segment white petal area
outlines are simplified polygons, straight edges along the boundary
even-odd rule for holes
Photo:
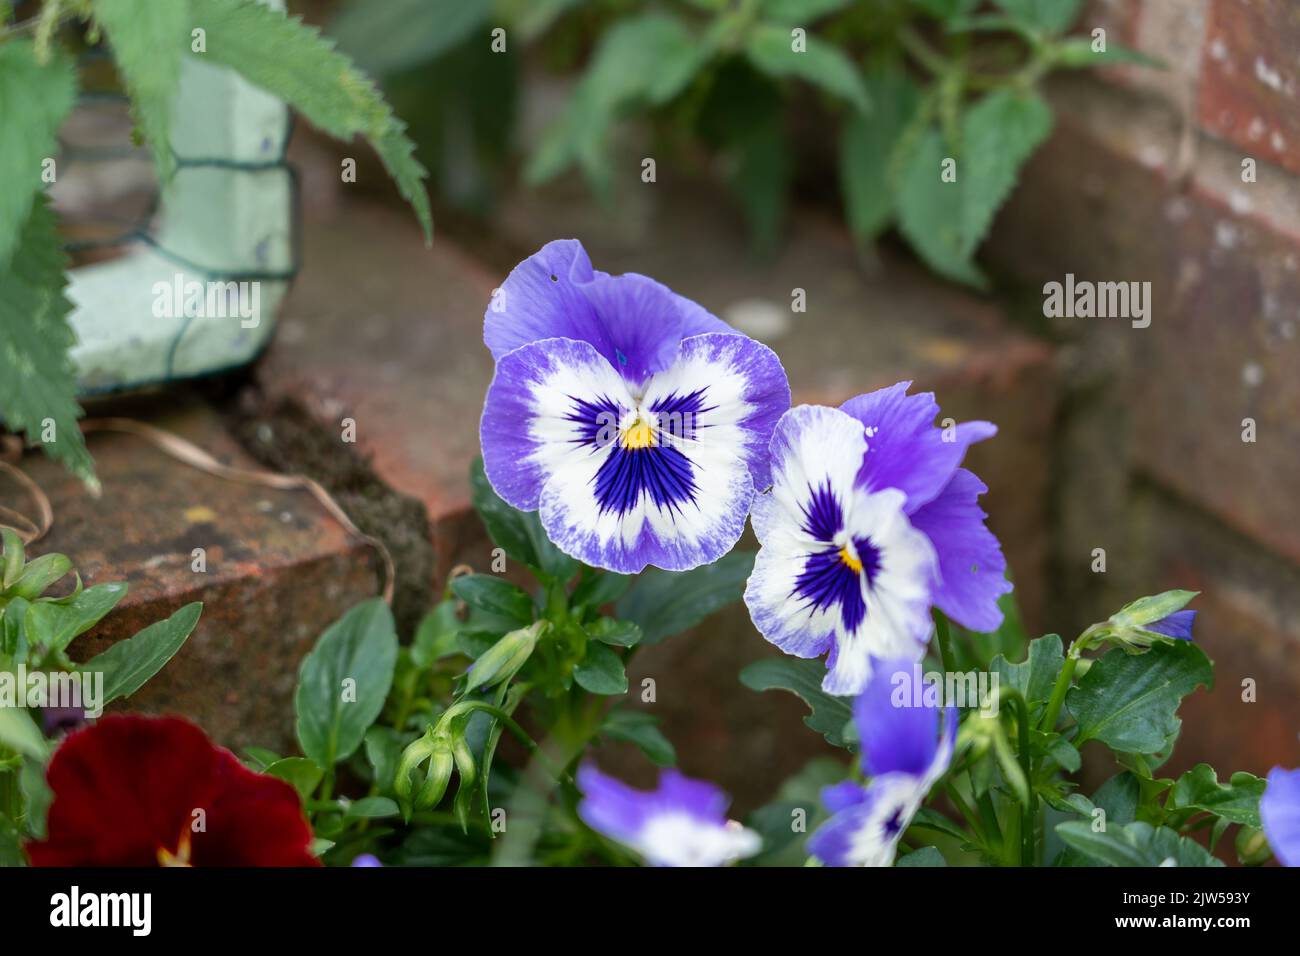
[[[679,439],[660,433],[662,444],[681,450],[691,462],[695,487],[693,499],[662,505],[644,490],[626,512],[602,508],[594,492],[597,473],[605,458],[596,456],[573,457],[546,484],[541,494],[540,517],[550,539],[565,552],[589,564],[623,573],[638,573],[648,564],[667,570],[686,570],[714,561],[732,548],[741,536],[755,488],[747,464],[728,449],[711,442]]]
[[[848,838],[847,861],[849,865],[867,867],[887,867],[893,863],[898,841],[910,820],[922,803],[928,791],[916,778],[906,774],[885,774],[869,784],[875,798],[857,821],[859,828]],[[898,828],[891,833],[888,825],[892,820]]]
[[[836,647],[822,688],[829,694],[854,695],[861,692],[871,676],[872,658],[901,658],[916,660],[923,656],[933,626],[930,611],[931,594],[937,577],[937,557],[927,536],[912,526],[905,512],[906,496],[894,488],[872,494],[857,488],[845,508],[846,532],[851,539],[868,538],[879,553],[879,567],[870,583],[862,576],[865,616],[857,631],[849,632],[841,624],[837,629]]]
[[[649,817],[632,846],[652,865],[678,867],[719,867],[753,855],[761,848],[761,839],[757,833],[733,821],[723,824],[705,820],[684,811],[662,813]]]
[[[618,437],[619,429],[631,413],[633,401],[625,381],[601,355],[584,343],[572,343],[580,348],[572,350],[582,355],[581,361],[555,362],[544,377],[529,389],[532,417],[528,424],[528,435],[537,444],[528,461],[550,474],[556,474],[572,463],[603,460],[609,444]],[[618,405],[623,414],[616,421],[612,415],[600,422],[605,430],[599,450],[583,446],[581,440],[585,432],[584,424],[570,420],[574,412],[574,398],[597,404],[608,400]]]

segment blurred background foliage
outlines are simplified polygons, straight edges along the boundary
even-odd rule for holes
[[[576,168],[599,200],[612,205],[615,179],[625,175],[615,145],[630,126],[646,139],[658,166],[686,167],[725,182],[748,221],[757,253],[769,252],[779,241],[791,197],[836,202],[858,242],[867,244],[894,228],[933,271],[976,288],[987,284],[973,258],[996,212],[1014,187],[1020,168],[1051,131],[1052,113],[1038,86],[1051,71],[1150,60],[1093,33],[1070,36],[1083,0],[573,0],[354,0],[341,6],[327,29],[359,66],[378,77],[409,127],[444,205],[485,214],[517,178],[536,186]],[[565,91],[555,117],[539,132],[522,130],[530,118],[526,94],[553,85]]]

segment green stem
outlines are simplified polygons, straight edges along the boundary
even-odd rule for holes
[[[956,662],[949,621],[943,613],[936,611],[935,618],[937,645],[943,671],[946,675]]]
[[[550,761],[540,746],[523,727],[514,720],[512,716],[502,709],[485,701],[463,701],[454,705],[440,718],[440,722],[462,714],[474,711],[483,711],[502,723],[528,750],[528,752],[544,762]],[[548,768],[567,784],[572,786],[574,782],[570,774],[557,768],[553,763]]]
[[[1054,730],[1062,706],[1083,652],[1091,646],[1092,639],[1103,625],[1093,624],[1071,643],[1065,662],[1057,678],[1040,726],[1041,731],[1049,733]]]
[[[1015,705],[1018,730],[1018,758],[1028,786],[1028,798],[1022,809],[1021,846],[1021,865],[1027,867],[1034,866],[1036,854],[1036,834],[1037,808],[1033,788],[1033,770],[1031,763],[1029,740],[1029,712],[1026,702],[1020,694],[1007,698]]]

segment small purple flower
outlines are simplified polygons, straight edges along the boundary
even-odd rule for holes
[[[365,853],[357,856],[353,859],[350,865],[354,868],[368,868],[383,867],[382,863],[374,854]]]
[[[1144,629],[1172,638],[1182,640],[1193,640],[1192,629],[1194,620],[1198,612],[1194,610],[1180,610],[1154,622],[1143,625]]]
[[[862,769],[871,779],[865,788],[850,780],[824,789],[821,798],[833,816],[814,833],[807,844],[810,853],[828,866],[889,866],[893,861],[898,841],[935,782],[945,773],[952,759],[958,721],[956,708],[949,706],[942,712],[937,706],[914,703],[912,693],[895,693],[894,684],[913,680],[913,661],[907,658],[877,661],[870,682],[854,704],[854,721],[859,733]]]
[[[782,416],[771,441],[772,491],[754,501],[752,521],[761,548],[744,597],[756,626],[766,639],[796,657],[811,658],[829,654],[823,690],[843,696],[859,693],[870,678],[871,658],[922,657],[932,631],[931,606],[937,606],[950,618],[976,631],[994,631],[1003,620],[997,598],[1011,589],[999,543],[986,526],[976,499],[988,489],[973,473],[959,466],[969,445],[993,436],[997,429],[987,422],[972,422],[941,429],[932,424],[939,410],[930,393],[907,396],[908,381],[851,400],[838,409],[801,405]]]
[[[1268,775],[1266,789],[1260,801],[1259,809],[1264,831],[1276,858],[1286,867],[1300,867],[1300,769],[1286,770],[1275,766]]]
[[[595,270],[578,240],[557,240],[514,268],[486,311],[484,339],[498,365],[484,407],[480,433],[486,475],[497,493],[516,509],[538,512],[548,536],[560,549],[590,565],[630,574],[649,566],[683,571],[718,559],[739,540],[755,490],[769,486],[768,442],[779,416],[790,407],[789,385],[778,358],[770,349],[738,333],[706,310],[649,278],[631,273],[615,277]]]
[[[42,728],[46,737],[52,738],[65,735],[85,724],[87,719],[85,711],[82,707],[72,706],[68,707],[50,707],[42,708],[41,713]]]
[[[730,800],[722,790],[707,782],[690,779],[673,770],[661,771],[659,790],[647,792],[631,788],[588,764],[580,768],[576,783],[585,796],[577,809],[584,822],[596,831],[638,852],[650,865],[682,867],[720,867],[757,853],[762,846],[758,834],[725,817]]]

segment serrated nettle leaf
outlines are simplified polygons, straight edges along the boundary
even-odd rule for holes
[[[518,629],[532,622],[534,605],[531,597],[520,588],[498,577],[482,574],[472,574],[456,578],[452,583],[452,592],[472,608],[488,616],[477,623],[485,627],[492,623],[500,623],[504,629]]]
[[[313,760],[303,757],[287,757],[272,762],[261,771],[265,774],[283,780],[293,786],[300,799],[304,801],[313,793],[323,777],[323,771]]]
[[[763,24],[753,29],[746,41],[745,52],[754,67],[771,76],[799,78],[844,101],[860,111],[870,110],[871,101],[862,76],[851,59],[836,47],[814,36],[805,35],[795,36],[790,29]]]
[[[991,225],[994,216],[1015,185],[1021,167],[1050,133],[1053,120],[1050,106],[1039,95],[1011,90],[999,90],[987,95],[968,110],[962,120],[962,156],[957,175],[964,182],[961,194],[961,252],[968,258],[973,255]]]
[[[819,660],[806,660],[788,657],[762,659],[747,665],[740,673],[740,682],[754,691],[782,690],[794,693],[808,705],[812,712],[803,719],[809,727],[824,736],[830,744],[841,747],[846,746],[844,731],[852,716],[850,699],[832,696],[822,691],[821,685],[826,673],[824,663]]]
[[[672,744],[658,728],[658,719],[650,714],[640,711],[619,708],[610,711],[601,727],[601,733],[611,740],[631,743],[638,747],[651,762],[661,767],[673,766],[676,762],[676,752]]]
[[[189,637],[199,620],[203,605],[196,602],[182,608],[165,620],[148,626],[130,638],[118,642],[99,655],[80,665],[78,670],[83,673],[103,673],[102,707],[119,698],[129,697],[150,679],[173,657]]]
[[[57,131],[74,105],[77,92],[76,73],[69,59],[57,51],[42,64],[31,41],[19,38],[0,43],[0,120],[0,181],[5,185],[0,191],[0,276],[7,270],[32,211],[33,199],[42,188],[45,163],[53,160],[58,149]]]
[[[132,114],[153,154],[160,180],[165,181],[171,177],[176,165],[170,138],[175,96],[178,88],[183,54],[190,46],[190,31],[195,21],[190,15],[189,0],[171,0],[163,4],[152,0],[93,0],[92,5],[95,19],[105,32],[131,101]]]
[[[300,667],[295,702],[297,737],[305,755],[327,770],[351,756],[361,744],[365,734],[381,712],[392,681],[398,653],[398,641],[391,612],[383,600],[376,598],[361,602],[327,628]]]
[[[896,197],[899,229],[909,244],[934,271],[950,279],[979,288],[987,286],[987,278],[971,263],[961,225],[962,196],[968,185],[960,177],[950,178],[950,171],[957,172],[957,160],[937,129],[929,129],[920,136],[904,158],[897,159],[899,183]]]
[[[611,618],[602,618],[585,628],[588,636],[603,643],[623,647],[630,647],[638,643],[642,637],[640,629],[635,623]]]
[[[573,672],[574,680],[584,689],[597,695],[620,695],[627,693],[628,683],[623,662],[619,655],[609,647],[600,643],[590,643],[582,660],[575,665]]]
[[[434,60],[465,40],[487,20],[492,8],[491,0],[386,0],[382,4],[354,3],[344,7],[330,24],[328,31],[338,41],[339,49],[350,56],[358,67],[374,75],[386,75]]]
[[[1168,828],[1152,826],[1144,822],[1135,822],[1122,826],[1108,825],[1104,831],[1094,831],[1091,824],[1083,821],[1071,821],[1057,825],[1056,832],[1067,845],[1095,861],[1104,865],[1150,867],[1167,866],[1190,867],[1224,866],[1222,862],[1213,857],[1200,845]]]
[[[1066,695],[1066,706],[1078,725],[1077,746],[1088,740],[1099,740],[1118,752],[1140,754],[1159,754],[1182,725],[1175,713],[1183,698],[1199,686],[1211,687],[1213,680],[1212,665],[1198,646],[1187,642],[1154,645],[1146,654],[1134,656],[1116,648],[1094,662],[1086,674]]]
[[[684,572],[670,572],[650,568],[640,574],[628,594],[616,605],[617,617],[636,623],[643,631],[642,644],[654,644],[697,625],[711,614],[741,599],[744,587],[753,567],[755,552],[733,551],[714,563]]]
[[[65,294],[67,260],[53,214],[43,193],[37,193],[6,270],[0,267],[0,414],[9,430],[25,432],[30,443],[39,445],[52,458],[59,461],[95,491],[99,488],[77,419],[83,414],[76,401],[76,384],[68,351],[76,339],[67,321],[72,307]]]
[[[864,81],[871,104],[870,111],[854,113],[847,121],[841,135],[839,164],[846,216],[850,227],[858,241],[873,240],[893,219],[895,204],[894,193],[889,182],[889,169],[895,147],[915,115],[921,100],[920,89],[901,66],[890,64],[875,67],[866,71]]]
[[[1039,32],[1050,36],[1060,34],[1073,25],[1079,16],[1083,0],[994,0],[996,5],[1017,21]]]
[[[1203,762],[1182,775],[1176,782],[1170,792],[1168,809],[1172,811],[1185,810],[1203,810],[1231,823],[1260,828],[1259,802],[1266,788],[1266,781],[1251,774],[1243,772],[1234,773],[1226,784],[1219,783],[1215,770]]]
[[[332,40],[321,37],[318,30],[254,0],[188,0],[194,23],[201,23],[206,33],[206,51],[199,56],[235,69],[245,79],[287,102],[320,130],[346,142],[360,134],[370,142],[404,199],[412,206],[428,241],[432,239],[432,223],[429,201],[423,183],[427,173],[414,156],[414,145],[406,134],[404,125],[392,112],[372,81],[352,66],[351,59],[334,49]]]

